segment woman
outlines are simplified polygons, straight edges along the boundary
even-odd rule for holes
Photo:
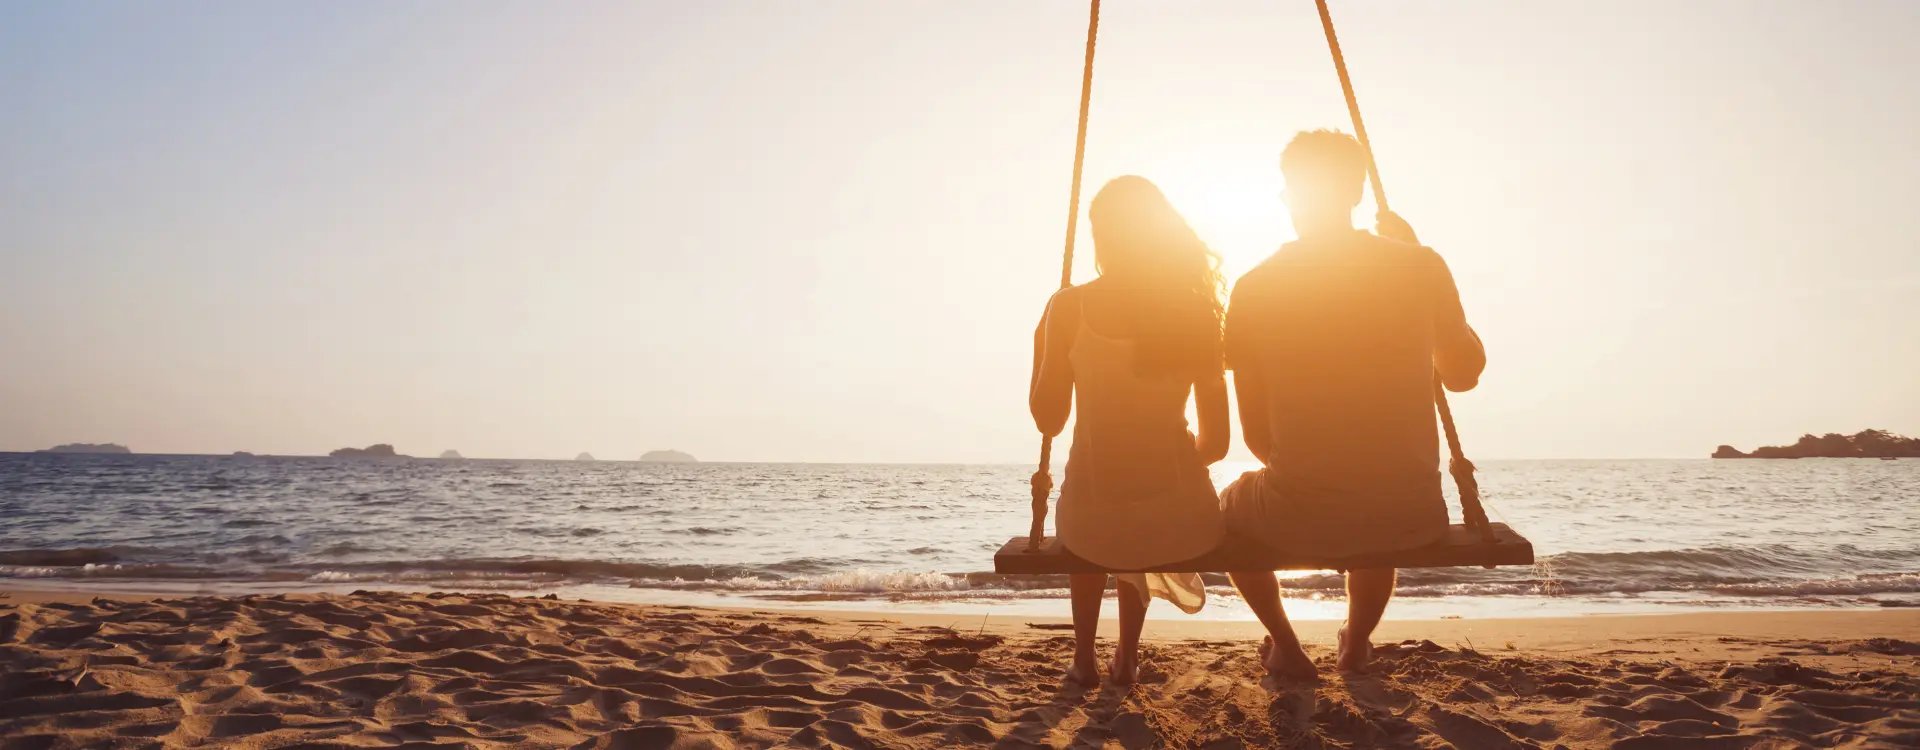
[[[1135,569],[1190,559],[1216,547],[1224,534],[1216,496],[1207,467],[1225,456],[1231,439],[1223,371],[1221,279],[1216,259],[1152,182],[1129,175],[1109,182],[1094,198],[1089,211],[1098,279],[1059,291],[1050,302],[1038,336],[1029,405],[1039,430],[1051,436],[1063,430],[1077,388],[1080,407],[1055,524],[1060,541],[1075,555],[1106,568]],[[1159,596],[1192,614],[1205,603],[1199,574],[1122,574],[1117,577],[1121,635],[1109,672],[1115,683],[1128,684],[1137,678],[1137,647],[1150,596]],[[1070,578],[1076,650],[1069,678],[1086,686],[1099,683],[1094,639],[1107,576],[1077,573]],[[1198,404],[1198,437],[1187,430],[1186,413],[1189,392]]]

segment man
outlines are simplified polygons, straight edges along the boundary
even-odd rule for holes
[[[1473,388],[1485,365],[1484,349],[1467,323],[1450,272],[1438,253],[1419,244],[1410,226],[1389,211],[1379,215],[1378,235],[1354,228],[1352,217],[1366,178],[1366,159],[1358,142],[1344,133],[1321,130],[1296,135],[1281,155],[1287,203],[1298,238],[1236,282],[1224,332],[1245,441],[1264,468],[1243,475],[1221,493],[1227,528],[1276,549],[1335,556],[1420,547],[1441,539],[1449,523],[1441,488],[1433,386],[1435,374],[1454,392]],[[1289,626],[1273,571],[1234,571],[1230,578],[1271,635],[1261,651],[1265,665],[1276,677],[1311,678],[1316,670]],[[1347,571],[1348,619],[1339,636],[1338,665],[1344,671],[1363,671],[1371,654],[1370,637],[1394,591],[1395,571],[1391,568]]]

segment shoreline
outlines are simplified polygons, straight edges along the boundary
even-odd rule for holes
[[[509,596],[546,595],[608,603],[790,612],[832,615],[861,614],[892,616],[1064,618],[1069,603],[1065,590],[1036,589],[1011,597],[986,591],[976,596],[944,594],[928,597],[870,592],[792,592],[628,586],[603,583],[472,585],[430,580],[416,582],[244,580],[30,577],[0,578],[0,591],[68,592],[109,596],[234,596],[288,594],[344,594],[361,590],[413,593],[447,592],[494,593]],[[1766,612],[1786,613],[1920,611],[1920,596],[1904,593],[1872,599],[1818,596],[1741,599],[1655,592],[1625,597],[1534,594],[1440,596],[1404,594],[1393,600],[1388,619],[1419,620],[1531,620],[1564,618]],[[1163,604],[1149,609],[1148,622],[1185,622],[1252,623],[1256,618],[1230,587],[1210,586],[1205,609],[1190,616]],[[1313,589],[1291,589],[1283,578],[1282,584],[1288,615],[1296,622],[1333,622],[1345,617],[1345,597]],[[1112,589],[1103,608],[1110,617],[1115,608]]]

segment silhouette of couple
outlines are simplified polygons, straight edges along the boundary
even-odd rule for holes
[[[1288,206],[1298,237],[1239,280],[1225,306],[1217,259],[1152,183],[1135,175],[1114,179],[1094,197],[1089,214],[1099,277],[1054,295],[1039,329],[1029,408],[1047,436],[1062,431],[1076,397],[1080,409],[1058,505],[1057,535],[1070,552],[1105,568],[1134,570],[1191,559],[1219,545],[1229,532],[1278,549],[1342,556],[1420,547],[1440,540],[1449,523],[1440,483],[1433,386],[1436,371],[1450,391],[1472,389],[1485,365],[1484,349],[1467,323],[1448,267],[1396,214],[1382,212],[1376,234],[1354,228],[1352,214],[1362,196],[1367,166],[1360,145],[1347,134],[1322,130],[1298,134],[1280,156]],[[1121,634],[1108,674],[1118,684],[1135,681],[1138,642],[1150,598],[1164,598],[1188,613],[1198,611],[1206,597],[1198,574],[1117,574]],[[1273,571],[1228,571],[1232,581],[1269,633],[1259,652],[1267,671],[1281,679],[1312,679],[1317,671],[1288,623]],[[1347,571],[1348,619],[1340,633],[1337,660],[1341,670],[1364,671],[1371,653],[1370,637],[1394,591],[1394,569]],[[1076,648],[1068,678],[1089,686],[1100,681],[1094,638],[1107,575],[1075,574],[1070,585]],[[1231,433],[1224,369],[1233,368],[1244,443],[1263,464],[1216,494],[1207,467],[1227,455]],[[1187,430],[1188,394],[1197,403],[1197,433]]]

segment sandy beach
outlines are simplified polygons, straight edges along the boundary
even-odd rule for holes
[[[0,748],[197,747],[623,748],[716,747],[1021,747],[1897,748],[1920,746],[1920,611],[1745,612],[1548,619],[1391,621],[1382,627],[1375,674],[1348,678],[1331,671],[1332,622],[1302,622],[1302,636],[1326,674],[1319,683],[1276,685],[1254,669],[1254,623],[1162,620],[1150,623],[1141,685],[1085,691],[1061,683],[1070,643],[1060,620],[927,614],[829,614],[632,605],[493,595],[390,593],[187,598],[13,590],[0,603]]]

